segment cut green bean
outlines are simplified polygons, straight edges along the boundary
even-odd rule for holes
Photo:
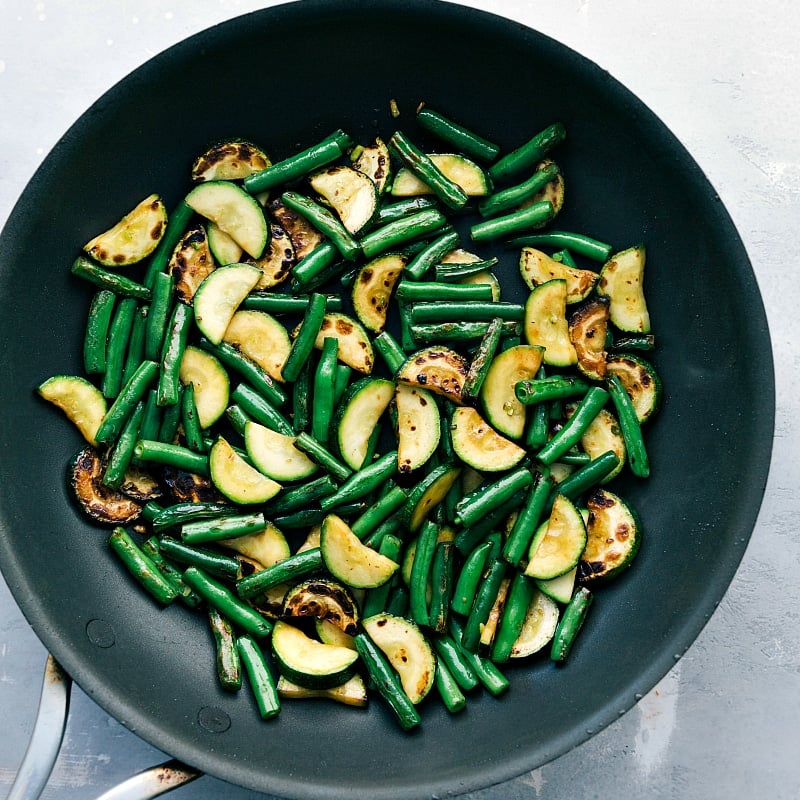
[[[514,387],[516,397],[523,405],[531,405],[557,399],[568,399],[584,396],[592,384],[578,376],[559,375],[548,377],[528,379],[517,382]]]
[[[187,501],[177,503],[162,509],[154,515],[151,524],[155,532],[159,533],[170,528],[179,527],[186,523],[199,520],[212,519],[237,514],[237,507],[225,503],[211,502],[193,502]]]
[[[504,321],[521,321],[524,315],[524,307],[520,304],[505,302],[480,302],[438,301],[434,302],[415,302],[410,307],[411,321],[416,324],[423,323],[437,323],[457,321],[480,321],[488,323],[496,317]]]
[[[101,289],[93,296],[88,313],[83,344],[83,360],[85,372],[90,375],[95,374],[104,374],[106,367],[106,349],[110,326],[116,301],[116,295],[111,290]]]
[[[430,626],[430,615],[428,593],[432,562],[436,548],[439,529],[434,522],[426,520],[423,524],[416,542],[409,586],[410,608],[413,621],[422,626]]]
[[[377,587],[367,590],[364,600],[362,611],[362,619],[366,619],[375,614],[384,612],[393,581],[389,580]],[[383,537],[378,549],[379,553],[396,562],[399,560],[402,544],[401,539],[394,535],[390,534]]]
[[[377,527],[363,540],[366,546],[379,551],[385,537],[392,536],[399,534],[404,537],[406,532],[402,525],[402,520],[398,514],[384,521]]]
[[[174,292],[174,277],[169,273],[159,271],[153,277],[153,297],[147,319],[145,341],[145,357],[151,360],[157,360],[162,352],[165,333],[167,329],[167,325],[171,315]]]
[[[238,691],[242,684],[242,668],[236,639],[231,623],[213,606],[208,609],[207,614],[210,628],[215,642],[217,675],[222,688],[228,691]]]
[[[452,322],[427,323],[411,324],[408,329],[414,343],[421,345],[444,343],[469,342],[484,339],[491,323],[490,321],[478,321],[458,322]],[[521,323],[516,321],[501,321],[501,337],[519,335]]]
[[[504,181],[515,175],[530,169],[546,154],[566,138],[566,130],[562,123],[554,123],[538,133],[518,148],[501,158],[489,168],[489,174],[492,180],[498,182]]]
[[[273,315],[292,314],[303,314],[309,305],[310,296],[294,296],[282,293],[259,290],[254,290],[241,303],[240,308],[245,309],[262,311]],[[342,299],[339,295],[329,294],[325,297],[326,312],[341,311],[343,307]]]
[[[484,541],[475,547],[467,556],[461,568],[453,593],[451,607],[454,612],[467,616],[473,604],[477,588],[481,581],[488,558],[493,546],[492,541]]]
[[[470,239],[474,242],[486,242],[510,236],[516,233],[544,224],[553,218],[555,211],[550,201],[546,200],[534,203],[525,208],[514,211],[502,216],[495,217],[473,224],[470,229]]]
[[[337,487],[330,475],[325,475],[306,483],[287,489],[282,490],[278,496],[269,502],[266,508],[267,513],[273,516],[281,514],[286,514],[299,509],[335,492]]]
[[[554,484],[549,475],[543,473],[539,473],[530,487],[524,504],[521,508],[503,548],[503,558],[511,565],[516,567],[520,566],[523,559],[527,554],[533,536],[545,513],[549,508],[549,500]]]
[[[329,450],[305,432],[300,432],[296,438],[294,443],[296,447],[304,452],[313,461],[340,481],[346,481],[353,473],[351,469],[332,455]]]
[[[337,217],[327,209],[309,198],[294,191],[287,191],[282,194],[281,199],[284,205],[296,212],[306,219],[312,226],[325,235],[343,257],[348,260],[352,260],[360,255],[360,245]]]
[[[579,497],[582,493],[601,481],[619,464],[619,458],[613,450],[608,450],[587,464],[580,467],[560,482],[551,494],[549,503],[551,506],[555,490],[569,499],[574,500]]]
[[[397,246],[405,244],[417,239],[435,234],[443,227],[447,225],[447,220],[443,213],[437,208],[430,208],[385,224],[371,230],[362,237],[360,241],[363,254],[365,258],[369,259]]]
[[[190,587],[183,581],[182,572],[164,557],[159,550],[157,537],[151,537],[143,542],[141,546],[142,551],[151,559],[166,580],[172,585],[181,601],[189,608],[197,608],[202,602],[202,598]]]
[[[490,563],[477,591],[473,604],[464,626],[461,642],[462,647],[469,652],[477,652],[480,642],[481,631],[488,618],[496,599],[502,582],[508,569],[508,564],[504,560],[496,559]]]
[[[295,293],[308,293],[317,291],[322,286],[339,277],[352,265],[352,261],[343,259],[335,246],[330,240],[324,240],[292,268],[291,290]]]
[[[499,346],[503,333],[502,319],[498,316],[491,319],[476,351],[471,360],[469,369],[462,385],[462,397],[475,400],[479,395],[485,379]]]
[[[462,654],[475,672],[482,686],[494,696],[499,696],[509,689],[510,684],[508,680],[490,659],[483,657],[479,653],[466,650],[463,646],[462,637],[463,635],[461,625],[452,617],[450,623],[451,637],[461,649]]]
[[[206,573],[196,566],[189,566],[184,570],[183,579],[190,586],[211,606],[215,608],[227,619],[242,630],[253,636],[260,637],[268,636],[272,629],[272,624],[254,609],[235,596],[227,587]]]
[[[195,211],[186,204],[185,200],[181,200],[169,216],[165,232],[151,258],[143,282],[146,287],[153,288],[157,274],[166,270],[173,252],[183,235]]]
[[[157,378],[158,366],[155,362],[144,361],[135,372],[116,397],[103,419],[95,435],[96,442],[109,445],[113,444],[135,407],[144,396],[152,382]]]
[[[378,499],[352,524],[351,529],[358,538],[363,540],[384,522],[388,518],[399,510],[407,501],[407,492],[395,484],[391,483],[387,492]]]
[[[438,112],[423,106],[417,112],[417,121],[422,127],[446,143],[452,145],[466,155],[487,161],[492,161],[499,153],[499,146],[475,133]]]
[[[443,541],[437,543],[432,561],[430,577],[432,591],[429,612],[429,625],[436,633],[445,633],[450,610],[453,588],[453,558],[454,546],[452,541]]]
[[[181,420],[181,406],[180,399],[182,396],[183,386],[179,385],[179,399],[177,403],[173,405],[164,407],[159,407],[161,411],[161,423],[157,438],[161,442],[178,443],[179,431]]]
[[[419,280],[431,269],[450,251],[456,247],[460,237],[456,231],[450,230],[437,237],[420,250],[406,266],[403,271],[404,279]]]
[[[499,263],[496,257],[476,261],[456,262],[443,262],[436,265],[434,271],[435,282],[449,283],[461,281],[484,272],[490,271]],[[486,299],[492,300],[491,296]]]
[[[558,251],[552,255],[553,260],[563,263],[565,265],[573,268],[577,268],[577,263],[568,249],[563,249]]]
[[[314,368],[313,357],[311,354],[301,368],[292,388],[292,432],[298,434],[309,429],[311,422],[311,413],[312,381]]]
[[[412,281],[403,279],[397,284],[395,295],[398,301],[410,303],[422,301],[436,302],[441,301],[450,301],[465,302],[469,301],[486,302],[491,302],[493,298],[492,287],[488,284],[461,284],[436,281]]]
[[[282,368],[282,374],[285,380],[291,382],[297,379],[304,365],[313,351],[315,342],[321,328],[325,313],[325,296],[315,292],[312,296],[300,327],[299,331],[292,344],[290,352]]]
[[[556,461],[571,448],[579,442],[586,429],[597,416],[607,401],[610,394],[600,386],[591,386],[576,407],[574,412],[567,421],[551,438],[537,454],[537,459],[545,465],[549,465]]]
[[[336,337],[325,337],[320,356],[314,375],[312,402],[311,427],[311,436],[324,445],[327,445],[332,432],[331,423],[333,418],[336,369],[339,343]]]
[[[463,691],[471,691],[479,685],[479,679],[459,648],[450,636],[444,635],[431,636],[431,640],[437,655],[438,666],[444,664],[449,671],[457,686]]]
[[[109,537],[109,545],[132,576],[153,598],[163,605],[168,605],[177,598],[177,593],[174,588],[160,572],[156,566],[133,540],[128,532],[123,527],[115,527]]]
[[[495,663],[503,663],[509,660],[514,645],[522,630],[530,604],[537,590],[535,581],[519,571],[513,575],[499,625],[492,645],[491,660]]]
[[[484,484],[463,498],[456,507],[456,515],[455,520],[458,524],[469,526],[491,511],[497,508],[526,488],[534,481],[530,468],[523,466],[503,476],[495,481]]]
[[[197,408],[195,400],[194,384],[190,382],[184,388],[180,402],[181,406],[181,417],[186,445],[188,448],[197,452],[202,452],[205,448],[202,430],[200,426]]]
[[[376,224],[383,224],[397,220],[418,212],[432,208],[438,208],[438,201],[434,198],[422,196],[407,198],[380,206],[375,219]]]
[[[161,536],[158,543],[160,552],[167,558],[183,565],[199,567],[208,573],[227,580],[235,580],[240,572],[240,564],[236,558],[205,548],[192,547],[171,537]]]
[[[618,375],[611,375],[607,381],[608,390],[615,407],[620,428],[625,444],[628,464],[633,474],[640,478],[647,478],[650,473],[649,459],[642,432],[641,425],[629,394],[624,387]]]
[[[303,528],[307,529],[321,523],[330,512],[318,507],[311,507],[301,509],[291,513],[277,516],[273,518],[273,524],[281,530],[299,529]],[[353,516],[362,513],[365,508],[365,503],[357,502],[339,506],[335,509],[335,513],[344,519],[348,519]]]
[[[263,653],[257,643],[247,635],[238,637],[237,646],[261,719],[270,719],[278,715],[280,711],[280,700],[274,679]]]
[[[346,364],[338,363],[335,367],[333,398],[334,407],[337,407],[348,387],[353,373],[353,368]]]
[[[600,263],[605,263],[610,257],[613,252],[613,246],[580,233],[556,230],[539,233],[531,234],[508,241],[508,248],[515,248],[528,246],[537,247],[548,246],[567,249]]]
[[[480,203],[478,207],[479,213],[484,217],[491,217],[518,207],[533,196],[551,181],[555,179],[560,173],[559,166],[553,162],[536,171],[530,178],[520,184],[495,192]]]
[[[564,610],[560,621],[556,629],[551,646],[550,659],[559,663],[565,661],[571,649],[578,634],[584,623],[589,609],[593,601],[593,594],[585,587],[581,586],[576,591]]]
[[[119,297],[128,297],[150,302],[152,294],[151,290],[142,284],[117,273],[105,269],[83,256],[79,256],[73,263],[71,270],[72,274],[85,280],[100,288],[109,290]]]
[[[122,374],[122,379],[123,383],[127,382],[144,359],[145,330],[148,313],[148,306],[140,306],[135,313],[128,343]]]
[[[336,493],[322,499],[320,504],[323,510],[332,510],[338,506],[359,500],[369,494],[391,477],[397,473],[397,451],[395,450],[387,453],[349,476],[339,488]]]
[[[161,356],[161,366],[158,385],[158,400],[160,407],[177,405],[179,401],[179,373],[193,319],[192,308],[179,301],[174,307],[164,337]]]
[[[293,435],[294,431],[290,422],[266,399],[248,384],[240,383],[231,394],[231,399],[253,420],[277,432],[287,435]]]
[[[134,448],[134,457],[141,462],[149,462],[167,465],[187,471],[206,476],[209,474],[207,454],[195,452],[177,444],[151,440],[138,440]]]
[[[435,685],[438,693],[444,705],[450,713],[456,713],[464,709],[466,705],[466,699],[458,684],[447,666],[439,659],[437,663],[435,675]]]
[[[139,432],[144,414],[145,406],[144,401],[139,401],[121,431],[109,454],[107,464],[102,477],[102,484],[113,489],[117,489],[122,485],[127,470],[132,460],[135,445],[139,437]]]
[[[119,302],[110,325],[106,355],[106,367],[103,374],[102,385],[103,395],[108,399],[113,399],[118,395],[124,382],[123,374],[126,355],[137,307],[137,301],[132,298],[124,298]]]
[[[257,512],[251,514],[237,515],[226,515],[214,518],[195,520],[182,524],[180,532],[182,541],[190,545],[207,543],[230,539],[264,530],[266,523],[263,513]]]
[[[429,157],[410,141],[402,131],[397,130],[391,136],[388,143],[408,168],[433,191],[440,201],[450,208],[456,210],[464,207],[468,201],[468,197],[462,188],[443,174]]]
[[[323,568],[323,563],[320,548],[316,547],[295,554],[273,565],[238,580],[236,584],[236,591],[241,599],[248,599],[260,594],[269,589],[282,583],[316,573]]]

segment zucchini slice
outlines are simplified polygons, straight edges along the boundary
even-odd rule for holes
[[[563,575],[547,580],[536,579],[536,583],[539,590],[557,603],[566,604],[570,601],[576,584],[578,569],[577,565]]]
[[[214,222],[208,221],[206,228],[206,234],[209,249],[213,258],[217,265],[222,266],[234,263],[238,263],[242,260],[243,250],[236,242],[233,238],[223,231]]]
[[[323,242],[324,236],[302,215],[284,205],[281,199],[277,198],[268,204],[268,211],[290,238],[294,254],[295,260],[299,261]]]
[[[566,189],[564,175],[559,171],[555,178],[550,181],[521,205],[524,207],[528,207],[536,203],[544,201],[549,201],[553,208],[555,217],[564,206]],[[554,164],[551,159],[544,159],[535,166],[535,173]]]
[[[223,340],[234,347],[262,368],[270,377],[279,382],[283,382],[282,367],[292,347],[288,332],[281,322],[268,313],[254,310],[238,310],[232,316],[223,336]]]
[[[171,256],[168,266],[169,273],[173,276],[176,293],[179,299],[188,305],[192,304],[195,293],[202,282],[216,267],[215,261],[210,248],[206,229],[199,223],[190,227],[181,238]]]
[[[365,174],[352,167],[341,165],[336,165],[316,173],[309,178],[310,185],[318,194],[322,196],[335,211],[345,228],[353,235],[358,232],[373,219],[377,211],[379,194],[375,183]]]
[[[354,674],[346,681],[338,686],[334,686],[326,689],[309,689],[291,681],[283,675],[279,676],[276,687],[279,697],[287,699],[327,699],[353,707],[366,708],[368,704],[368,697],[366,685],[362,677],[358,674]]]
[[[250,264],[240,263],[218,268],[211,272],[200,285],[194,295],[194,316],[198,329],[213,345],[220,343],[233,316],[242,301],[257,283],[261,273],[257,268]]]
[[[652,364],[640,356],[632,354],[616,354],[607,356],[607,374],[612,375],[617,375],[631,398],[638,419],[641,424],[652,417],[660,407],[663,391],[661,379]]]
[[[357,170],[367,175],[374,183],[380,195],[386,190],[391,172],[391,160],[389,148],[380,137],[376,137],[372,144],[354,149],[351,159],[352,166]]]
[[[228,405],[230,394],[230,381],[226,370],[215,356],[193,345],[188,345],[183,353],[179,374],[180,381],[185,385],[193,384],[199,424],[202,429],[207,429],[222,416]]]
[[[270,241],[261,257],[251,262],[260,269],[262,274],[254,288],[258,290],[272,288],[285,282],[291,274],[291,270],[297,260],[293,243],[287,231],[280,225],[273,222],[270,226]]]
[[[535,345],[515,345],[496,355],[487,372],[480,394],[480,399],[487,421],[501,434],[517,440],[523,435],[527,411],[525,406],[517,399],[514,388],[517,382],[535,377],[541,365],[543,356],[543,348]]]
[[[334,644],[355,650],[354,637],[346,633],[339,627],[329,620],[316,618],[315,621],[315,629],[318,636],[321,641],[327,644]]]
[[[599,487],[587,500],[589,515],[587,526],[587,541],[578,566],[579,577],[582,582],[612,578],[630,566],[638,552],[641,542],[641,523],[634,509],[619,496]]]
[[[69,473],[69,484],[80,508],[92,519],[104,525],[126,525],[137,519],[141,512],[141,505],[120,491],[104,486],[102,480],[105,469],[105,463],[99,452],[92,445],[87,445],[74,456],[70,464]]]
[[[557,494],[549,519],[538,527],[531,543],[525,574],[533,578],[547,580],[563,575],[578,564],[587,542],[587,532],[583,517],[572,501],[563,495]]]
[[[287,617],[309,617],[318,620],[325,620],[331,623],[344,633],[353,636],[358,632],[359,613],[355,600],[345,586],[338,582],[322,577],[305,580],[290,589],[284,598],[283,615]]]
[[[533,289],[537,286],[554,279],[560,279],[566,281],[566,304],[573,304],[586,299],[599,280],[599,274],[591,270],[575,268],[555,260],[540,250],[526,246],[521,249],[519,264],[521,275],[528,288]]]
[[[417,484],[410,492],[407,500],[402,510],[403,518],[412,533],[416,533],[430,514],[444,499],[452,486],[461,474],[461,468],[453,464],[444,463],[434,469]]]
[[[242,139],[230,139],[213,144],[196,159],[191,168],[191,179],[196,182],[204,182],[222,180],[238,180],[265,169],[271,165],[271,161],[263,150],[250,142]]]
[[[231,539],[222,540],[217,543],[223,546],[257,562],[265,569],[289,557],[291,553],[289,545],[283,533],[271,523],[267,522],[263,530]]]
[[[510,658],[523,658],[535,654],[541,650],[552,640],[557,627],[559,616],[559,609],[554,600],[539,590],[530,601],[522,628],[510,652]]]
[[[256,259],[261,256],[268,242],[269,230],[262,208],[254,198],[238,185],[230,182],[216,180],[201,183],[189,192],[184,200],[192,209],[202,216],[214,222],[226,233],[231,236],[247,254]]]
[[[558,278],[547,281],[534,287],[525,303],[524,336],[528,344],[543,347],[545,351],[543,357],[544,363],[552,366],[565,367],[577,364],[577,353],[570,339],[566,311],[566,303],[567,289],[566,280]]]
[[[294,683],[310,689],[325,689],[340,685],[354,675],[358,653],[348,648],[323,643],[310,638],[298,628],[279,619],[274,625],[271,638],[272,650],[281,674]]]
[[[320,545],[323,562],[330,573],[337,579],[354,588],[373,588],[387,582],[398,568],[397,563],[362,543],[343,519],[330,513],[323,521],[321,530]]]
[[[510,440],[497,433],[480,415],[473,407],[459,407],[454,410],[450,426],[453,449],[457,456],[467,464],[477,470],[490,472],[507,470],[519,463],[525,455],[526,451]]]
[[[463,189],[467,196],[485,196],[491,193],[492,185],[487,173],[473,161],[461,155],[448,153],[438,154],[428,154],[432,162],[444,175]],[[402,167],[397,173],[392,183],[391,194],[395,197],[407,197],[431,194],[432,190],[425,182],[421,180],[407,167]]]
[[[379,613],[363,621],[363,627],[372,640],[384,654],[391,665],[398,674],[404,692],[413,704],[418,704],[427,696],[434,684],[436,661],[430,644],[417,626],[407,619],[388,613]]]
[[[89,381],[81,376],[65,375],[56,375],[44,381],[37,389],[39,396],[62,410],[67,417],[77,428],[85,440],[90,444],[96,444],[95,438],[97,431],[107,412],[107,400],[99,389]]]
[[[150,194],[111,228],[96,236],[84,245],[83,250],[95,260],[108,267],[121,267],[137,263],[151,254],[159,243],[166,229],[167,221],[167,212],[163,202],[157,194]]]
[[[320,330],[315,341],[315,348],[321,350],[326,337],[332,337],[338,339],[338,360],[355,370],[367,375],[371,374],[374,364],[374,350],[370,339],[361,323],[346,314],[339,312],[329,312],[324,316]],[[298,326],[293,335],[300,331]]]
[[[601,482],[606,483],[615,477],[622,469],[626,460],[626,447],[617,418],[607,409],[602,409],[589,425],[579,441],[583,450],[593,459],[610,450],[614,451],[619,460],[618,464]],[[569,417],[575,409],[574,404],[569,404],[566,409]]]
[[[568,325],[570,339],[576,352],[578,370],[589,378],[595,380],[603,380],[606,372],[606,336],[609,318],[609,301],[603,297],[597,297],[577,307],[570,316]]]
[[[398,382],[419,386],[449,399],[458,405],[462,405],[462,387],[469,369],[469,362],[457,352],[449,348],[441,346],[431,346],[418,351],[410,356],[399,369],[397,376]]]
[[[491,270],[487,269],[462,278],[458,282],[459,284],[474,285],[478,285],[485,284],[490,286],[492,291],[492,302],[500,302],[501,298],[501,285],[495,274]]]
[[[602,268],[597,286],[598,295],[609,297],[610,303],[609,311],[611,322],[621,331],[633,333],[651,333],[651,323],[643,288],[644,271],[646,258],[646,251],[643,244],[625,250],[612,256]]]
[[[395,386],[393,382],[382,378],[363,378],[350,386],[337,414],[337,436],[339,451],[346,464],[354,470],[360,469],[366,458],[371,437],[381,417],[389,405],[395,393]]]
[[[360,322],[369,330],[378,334],[385,328],[392,292],[408,260],[406,255],[398,253],[387,253],[376,258],[363,265],[357,273],[352,289],[353,308]]]
[[[401,383],[397,385],[394,398],[397,412],[398,467],[400,474],[408,474],[419,468],[429,460],[439,444],[441,432],[439,409],[435,399],[431,393],[419,387]]]
[[[244,459],[221,435],[212,446],[209,455],[209,469],[212,482],[220,492],[235,503],[244,504],[263,503],[275,496],[282,488],[280,484],[260,472],[249,464]]]
[[[296,447],[294,437],[280,433],[249,419],[245,424],[244,437],[247,454],[259,472],[277,481],[290,482],[308,477],[318,470],[318,466],[308,456]]]

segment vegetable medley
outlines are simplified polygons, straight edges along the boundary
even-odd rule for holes
[[[80,510],[109,531],[108,544],[132,577],[161,605],[181,603],[208,617],[210,666],[226,691],[249,686],[262,718],[272,718],[288,698],[325,698],[361,708],[376,691],[406,731],[421,723],[424,706],[438,701],[455,714],[473,692],[505,693],[509,662],[565,662],[600,585],[631,566],[642,539],[641,521],[611,482],[623,471],[645,480],[650,470],[643,432],[659,404],[662,384],[648,357],[655,343],[644,293],[645,247],[616,248],[589,235],[553,226],[565,201],[565,179],[555,159],[567,131],[552,123],[510,153],[422,103],[406,130],[358,144],[343,130],[276,162],[254,143],[233,138],[210,147],[194,160],[184,199],[170,212],[154,193],[82,247],[71,273],[93,286],[84,335],[83,375],[54,375],[38,386],[38,395],[63,410],[87,441],[70,465],[71,488]],[[505,299],[500,260],[516,260],[527,291],[523,303]],[[485,254],[497,242],[506,247],[502,258]]]

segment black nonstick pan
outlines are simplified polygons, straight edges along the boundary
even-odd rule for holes
[[[42,641],[80,686],[106,710],[153,745],[212,775],[265,793],[298,798],[410,798],[473,791],[539,766],[585,740],[635,704],[689,647],[725,592],[745,550],[766,484],[774,422],[773,363],[765,314],[747,255],[724,207],[693,158],[650,111],[607,73],[557,42],[513,22],[455,5],[419,0],[360,2],[305,0],[244,16],[193,37],[151,60],[99,99],[62,138],[24,191],[0,238],[0,365],[2,476],[0,480],[0,567],[20,607]],[[645,537],[634,568],[599,592],[587,624],[564,667],[543,660],[507,670],[513,687],[503,698],[476,697],[461,715],[451,716],[437,704],[426,706],[421,731],[404,735],[378,701],[366,713],[320,703],[296,703],[272,723],[261,722],[249,697],[222,693],[209,666],[211,642],[203,619],[178,607],[161,611],[127,578],[106,546],[106,533],[88,523],[69,501],[65,465],[80,443],[78,434],[35,395],[34,388],[49,375],[81,371],[81,333],[91,290],[68,272],[79,246],[150,192],[160,192],[172,208],[187,190],[190,160],[212,141],[233,135],[253,139],[276,158],[312,144],[340,126],[362,142],[398,127],[413,129],[413,111],[422,100],[510,150],[553,121],[563,121],[569,134],[557,157],[567,178],[568,198],[558,227],[581,230],[623,248],[644,241],[649,252],[645,287],[659,347],[653,358],[665,385],[665,405],[647,433],[653,472],[649,481],[622,480],[618,488],[641,513]],[[498,247],[499,272],[509,299],[522,296],[515,255]],[[395,121],[388,110],[393,99],[401,113]]]

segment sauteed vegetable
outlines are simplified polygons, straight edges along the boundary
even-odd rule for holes
[[[511,663],[565,662],[602,583],[632,565],[643,536],[639,515],[610,483],[622,472],[643,481],[650,473],[646,428],[661,403],[661,382],[646,352],[656,347],[644,291],[645,246],[625,242],[620,249],[584,233],[554,228],[568,182],[555,159],[568,134],[561,124],[548,125],[510,153],[423,103],[407,126],[361,144],[341,130],[276,162],[254,143],[231,138],[196,156],[183,199],[169,215],[159,195],[152,194],[85,245],[71,273],[97,287],[88,304],[81,374],[55,375],[36,388],[41,397],[65,411],[87,442],[70,464],[71,489],[83,513],[111,531],[107,542],[134,580],[162,606],[181,603],[209,620],[209,663],[226,691],[241,691],[243,674],[264,719],[277,715],[284,699],[321,697],[363,708],[376,691],[406,731],[421,724],[432,693],[454,714],[481,688],[495,695],[509,690]],[[509,285],[522,279],[522,302],[505,297]]]

